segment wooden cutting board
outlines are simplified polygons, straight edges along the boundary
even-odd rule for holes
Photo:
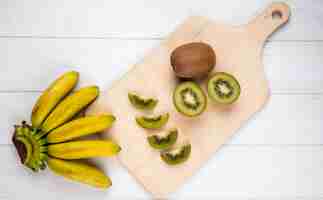
[[[112,129],[108,130],[106,136],[111,137],[120,144],[122,148],[119,158],[122,164],[126,166],[132,175],[150,192],[156,197],[160,197],[174,191],[199,169],[216,151],[255,113],[262,109],[269,98],[269,90],[262,62],[262,52],[265,41],[274,31],[287,22],[290,14],[288,6],[282,3],[274,3],[263,12],[246,25],[238,26],[232,26],[218,23],[202,17],[190,17],[181,25],[164,41],[158,47],[154,49],[141,61],[132,67],[129,73],[102,94],[98,101],[90,109],[89,114],[111,112],[118,118]],[[225,107],[217,106],[209,101],[207,109],[201,116],[194,118],[185,117],[176,111],[172,101],[172,94],[177,82],[170,64],[170,54],[177,46],[194,41],[202,41],[211,45],[215,50],[217,57],[217,64],[214,71],[223,71],[231,73],[239,80],[242,89],[240,99],[232,107]],[[191,156],[186,163],[176,166],[168,166],[159,158],[159,152],[152,149],[146,141],[146,137],[154,132],[139,128],[135,121],[135,116],[149,114],[159,114],[170,112],[170,119],[164,130],[174,127],[178,128],[180,133],[176,146],[188,140],[192,146]],[[136,110],[130,105],[127,95],[131,90],[144,96],[157,98],[159,102],[153,113],[146,113]],[[205,91],[205,81],[202,85]]]

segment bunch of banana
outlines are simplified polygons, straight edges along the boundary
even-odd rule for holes
[[[31,120],[31,126],[24,122],[20,125],[16,125],[14,134],[12,139],[22,163],[35,172],[45,169],[47,165],[55,173],[76,181],[100,188],[106,188],[112,185],[110,178],[101,171],[95,167],[79,161],[75,161],[75,159],[80,159],[96,157],[109,157],[117,154],[121,149],[119,145],[109,140],[89,140],[75,141],[74,139],[84,136],[94,134],[103,131],[111,126],[115,120],[114,116],[106,114],[95,116],[75,117],[99,96],[99,89],[95,86],[86,87],[70,94],[78,81],[79,73],[72,71],[64,74],[50,85],[42,94],[38,99],[32,111]]]

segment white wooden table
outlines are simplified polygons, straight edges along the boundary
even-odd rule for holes
[[[0,199],[11,200],[18,199],[51,200],[92,199],[149,199],[150,195],[145,192],[115,159],[99,160],[113,180],[113,187],[107,191],[100,191],[66,181],[62,178],[55,176],[47,170],[36,175],[23,168],[19,162],[10,140],[14,124],[29,118],[32,106],[41,90],[60,73],[69,69],[76,69],[81,72],[82,84],[95,83],[107,88],[112,82],[120,77],[151,48],[157,44],[189,15],[202,15],[233,24],[245,23],[255,14],[269,4],[270,0],[251,0],[245,1],[227,0],[223,1],[207,0],[201,1],[189,0],[183,1],[165,0],[161,1],[141,0],[132,1],[82,0],[32,0],[0,0],[0,164]],[[177,192],[169,197],[173,199],[323,199],[323,0],[286,0],[292,11],[290,23],[271,37],[264,51],[265,68],[272,90],[272,97],[267,107],[252,120],[193,177]]]

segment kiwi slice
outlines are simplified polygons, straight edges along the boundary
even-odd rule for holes
[[[187,81],[178,85],[175,89],[173,96],[173,101],[177,111],[187,116],[192,117],[200,115],[205,109],[207,104],[207,100],[206,96],[201,88],[197,83],[191,81]]]
[[[180,164],[186,161],[187,161],[190,156],[191,152],[191,145],[189,144],[185,144],[187,145],[184,145],[168,151],[163,152],[162,151],[160,155],[162,160],[169,165],[175,165]]]
[[[209,79],[207,88],[209,97],[214,101],[221,104],[229,104],[233,103],[239,98],[240,94],[240,85],[236,78],[232,75],[224,72],[217,72]]]
[[[159,150],[163,150],[167,149],[173,145],[176,141],[178,136],[178,132],[177,129],[172,129],[168,131],[167,135],[163,136],[155,135],[150,136],[147,138],[148,142],[150,145],[152,147]]]
[[[145,98],[138,95],[134,93],[128,93],[128,98],[131,104],[138,109],[147,110],[151,110],[155,108],[158,102],[158,100],[157,99],[149,98]]]
[[[136,120],[137,124],[144,128],[151,129],[158,129],[164,126],[168,121],[169,117],[169,113],[166,113],[166,114],[150,117],[140,116],[142,117],[136,117]]]

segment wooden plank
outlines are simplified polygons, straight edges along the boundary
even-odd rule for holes
[[[1,55],[0,64],[1,68],[0,91],[9,91],[42,90],[52,80],[57,76],[64,71],[73,67],[81,72],[81,81],[99,84],[102,87],[111,85],[113,81],[120,78],[124,73],[130,69],[132,64],[136,63],[152,48],[157,45],[160,41],[156,40],[123,40],[113,39],[109,40],[101,39],[52,39],[0,38],[0,51]],[[309,42],[269,42],[265,48],[264,53],[264,66],[273,92],[312,93],[323,92],[323,58],[320,53],[323,52],[323,43]]]
[[[265,70],[273,92],[295,92],[314,93],[323,92],[323,58],[320,52],[323,52],[323,43],[319,42],[304,42],[300,43],[290,42],[286,43],[275,42],[271,43],[268,43],[264,50],[264,62]]]
[[[114,37],[131,38],[136,37],[143,38],[152,37],[157,38],[164,37],[188,16],[193,15],[202,15],[210,17],[217,20],[233,24],[237,24],[246,23],[253,16],[273,1],[269,0],[255,0],[243,1],[227,0],[220,3],[216,1],[210,0],[203,1],[203,3],[192,0],[183,2],[170,0],[155,2],[144,0],[131,1],[121,0],[113,3],[103,0],[97,0],[93,1],[81,0],[63,1],[65,0],[47,1],[37,0],[32,3],[21,0],[0,1],[0,36],[23,36],[60,37]],[[289,25],[272,38],[274,40],[323,40],[323,28],[321,25],[321,20],[323,16],[321,0],[282,0],[290,5],[292,12],[292,19]]]
[[[133,41],[111,40],[65,39],[34,39],[0,38],[0,52],[2,55],[0,62],[1,69],[0,90],[5,91],[41,90],[60,74],[64,71],[73,69],[77,69],[81,74],[81,81],[88,83],[95,83],[102,87],[107,84],[111,84],[113,80],[119,79],[123,74],[129,70],[131,64],[137,62],[139,58],[143,57],[145,52],[160,41]]]
[[[170,196],[173,199],[282,199],[316,199],[323,198],[323,193],[321,187],[323,183],[323,176],[322,172],[323,162],[323,146],[224,146],[209,162],[178,191]],[[66,181],[63,178],[55,176],[47,170],[38,174],[34,174],[21,166],[16,155],[13,146],[0,145],[0,157],[5,161],[6,165],[0,165],[0,199],[12,200],[17,199],[30,199],[39,200],[45,197],[49,200],[54,199],[66,200],[71,199],[126,199],[130,198],[135,199],[149,199],[149,196],[135,181],[115,160],[111,159],[105,160],[101,159],[99,162],[103,169],[107,169],[113,181],[113,185],[111,189],[107,191],[100,191]]]
[[[322,147],[295,147],[291,146],[287,147],[266,147],[260,146],[256,147],[244,146],[230,146],[224,148],[214,156],[202,170],[187,184],[177,193],[181,200],[200,196],[204,199],[209,199],[213,196],[242,198],[249,199],[286,199],[307,198],[316,199],[323,197],[321,186],[323,176],[322,171],[323,162],[322,155]]]
[[[323,138],[322,134],[323,130],[323,112],[323,95],[277,95],[272,96],[268,104],[263,111],[255,115],[253,119],[236,134],[229,143],[238,145],[245,144],[263,144],[270,145],[293,144],[304,144],[308,145],[313,144],[323,144]],[[0,125],[0,144],[6,144],[11,143],[11,137],[13,130],[13,125],[22,121],[29,119],[32,106],[36,99],[39,93],[0,93],[0,108],[1,106]]]

